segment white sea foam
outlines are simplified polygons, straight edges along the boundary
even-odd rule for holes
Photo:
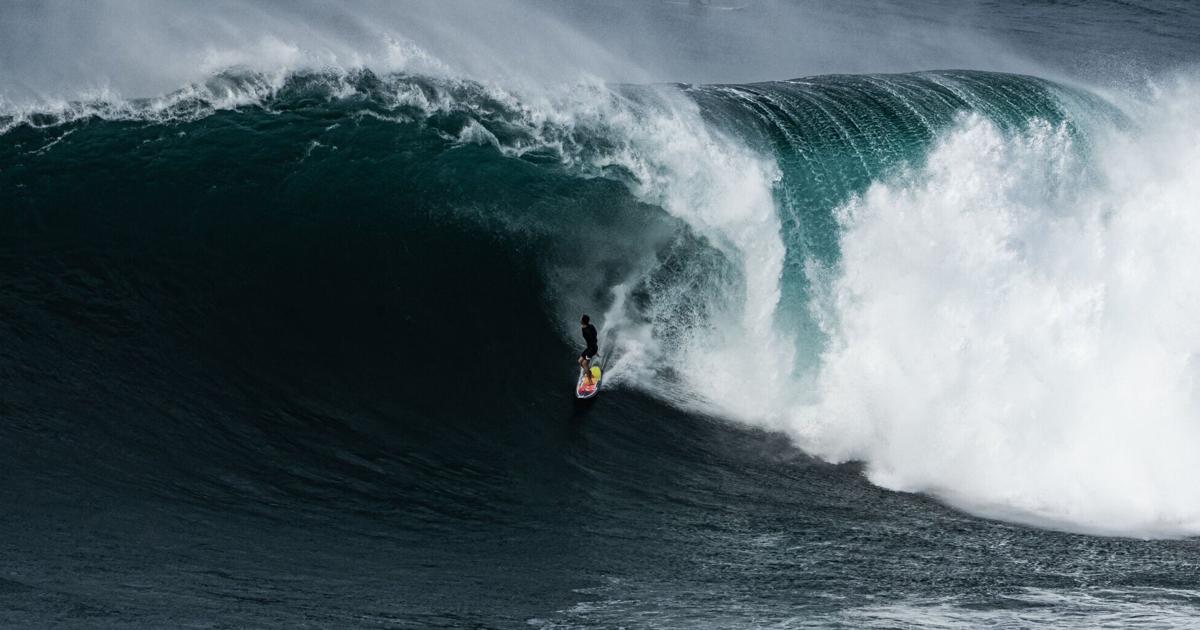
[[[1020,133],[1006,133],[980,117],[968,116],[933,149],[924,167],[875,186],[840,210],[842,261],[829,289],[830,302],[816,305],[830,339],[810,402],[793,392],[776,392],[769,402],[777,409],[743,416],[788,431],[805,448],[834,461],[864,460],[870,480],[888,488],[931,493],[978,513],[1080,531],[1149,536],[1200,534],[1200,457],[1200,294],[1200,102],[1194,89],[1179,87],[1135,115],[1135,129],[1094,134],[1087,149],[1064,127],[1036,121]]]

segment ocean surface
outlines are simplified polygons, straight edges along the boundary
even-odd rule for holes
[[[0,8],[0,627],[17,628],[1200,628],[1200,6],[1187,2],[603,2],[367,3],[340,8],[311,3],[17,2]],[[583,404],[572,395],[583,312],[596,322],[608,368],[601,396]]]

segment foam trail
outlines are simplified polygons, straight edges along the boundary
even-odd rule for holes
[[[815,403],[794,405],[776,420],[805,446],[832,460],[865,460],[871,481],[892,489],[930,492],[978,513],[1080,531],[1132,535],[1164,536],[1200,534],[1200,460],[1194,456],[1200,439],[1200,223],[1195,200],[1200,198],[1200,100],[1193,85],[1159,97],[1136,130],[1101,134],[1086,151],[1068,128],[1036,121],[1023,131],[1007,134],[980,116],[965,117],[933,150],[923,168],[873,187],[840,210],[842,260],[825,304],[818,305],[831,342],[822,359]]]
[[[644,147],[641,152],[655,157],[659,172],[640,171],[638,194],[686,222],[736,264],[737,282],[700,287],[677,284],[683,291],[711,290],[711,301],[720,304],[705,321],[693,321],[681,344],[657,359],[659,364],[675,369],[691,391],[705,399],[720,400],[727,409],[746,414],[782,384],[778,365],[791,365],[793,344],[781,340],[772,323],[780,297],[780,284],[786,252],[772,190],[780,175],[774,164],[706,125],[691,103],[671,120],[656,119],[653,132],[647,129],[635,137],[655,137],[654,147]]]
[[[673,87],[650,88],[631,99],[602,86],[576,86],[565,99],[523,108],[538,129],[539,147],[553,144],[564,153],[564,163],[579,172],[597,175],[615,167],[626,174],[631,193],[687,224],[695,235],[717,251],[732,268],[729,275],[709,273],[713,270],[694,261],[673,272],[667,282],[653,279],[663,261],[652,261],[611,290],[614,300],[602,321],[606,334],[620,335],[619,359],[610,370],[615,384],[632,379],[665,398],[694,405],[695,395],[678,396],[680,379],[692,393],[715,398],[734,408],[753,407],[779,385],[777,364],[790,363],[794,344],[781,340],[773,325],[785,254],[773,189],[780,176],[776,164],[705,122],[698,105]],[[573,138],[585,129],[590,136],[605,137],[610,145],[599,153],[574,144]],[[626,299],[632,290],[641,290],[647,301],[634,306]],[[566,137],[551,140],[546,129],[569,130]],[[704,302],[703,312],[697,312],[693,305]]]

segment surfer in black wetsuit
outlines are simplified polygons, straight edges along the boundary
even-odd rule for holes
[[[584,371],[586,381],[588,385],[593,385],[593,380],[590,368],[590,360],[598,353],[597,336],[596,328],[590,324],[590,319],[588,315],[584,314],[581,318],[582,333],[587,345],[585,349],[579,357],[578,362],[580,366]]]

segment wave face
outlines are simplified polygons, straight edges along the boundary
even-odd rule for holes
[[[1171,560],[1187,543],[1163,540],[1149,565],[1127,553],[1134,541],[1070,536],[1059,531],[1170,538],[1200,534],[1196,424],[1199,295],[1194,285],[1200,98],[1182,80],[1147,101],[1119,104],[1033,76],[964,71],[826,76],[748,85],[580,85],[531,95],[463,79],[365,71],[268,74],[232,70],[160,98],[85,100],[0,113],[0,370],[7,376],[2,440],[16,446],[0,465],[24,532],[96,505],[140,505],[157,532],[197,531],[237,571],[257,571],[237,549],[266,549],[282,565],[322,566],[314,580],[338,581],[357,557],[366,571],[413,571],[396,608],[353,600],[290,622],[464,625],[606,626],[652,610],[666,626],[720,618],[726,591],[714,592],[712,566],[741,567],[768,582],[801,572],[812,574],[801,607],[826,624],[873,628],[908,623],[1039,623],[1040,617],[978,614],[968,589],[981,565],[1005,588],[1006,604],[1040,610],[1061,596],[1084,612],[1142,618],[1140,588],[1161,589],[1164,625],[1187,625],[1189,574]],[[579,312],[600,322],[602,351],[612,350],[608,396],[565,429]],[[930,553],[927,530],[955,530],[963,563],[918,595],[902,587],[922,563],[884,562],[896,527],[917,556]],[[1071,565],[1033,585],[1001,548],[1012,543],[1028,558],[1053,553],[1112,559],[1109,599]],[[763,589],[753,578],[732,589],[756,619],[775,619],[790,591]],[[70,543],[30,533],[12,593],[38,588],[36,550]],[[691,597],[658,588],[687,548]],[[431,603],[426,584],[481,607],[456,616]],[[261,596],[299,611],[305,587],[272,584]],[[587,597],[529,576],[570,579],[585,561]],[[225,596],[235,590],[199,568],[187,584]],[[26,623],[62,603],[46,594],[12,620]],[[464,572],[514,590],[508,599],[461,582]],[[97,546],[105,533],[135,527],[118,515],[97,518]],[[877,487],[932,496],[996,524]],[[177,613],[202,620],[212,609],[179,599]],[[844,555],[860,555],[862,575],[848,575]],[[817,530],[852,542],[823,549]],[[642,535],[670,521],[681,528],[662,537]],[[179,576],[151,571],[144,579],[161,584]],[[129,602],[128,594],[111,589],[98,598]],[[558,611],[553,618],[528,618],[528,609]],[[321,539],[325,557],[298,542]],[[145,624],[170,621],[144,609]],[[490,547],[499,531],[512,547]]]

